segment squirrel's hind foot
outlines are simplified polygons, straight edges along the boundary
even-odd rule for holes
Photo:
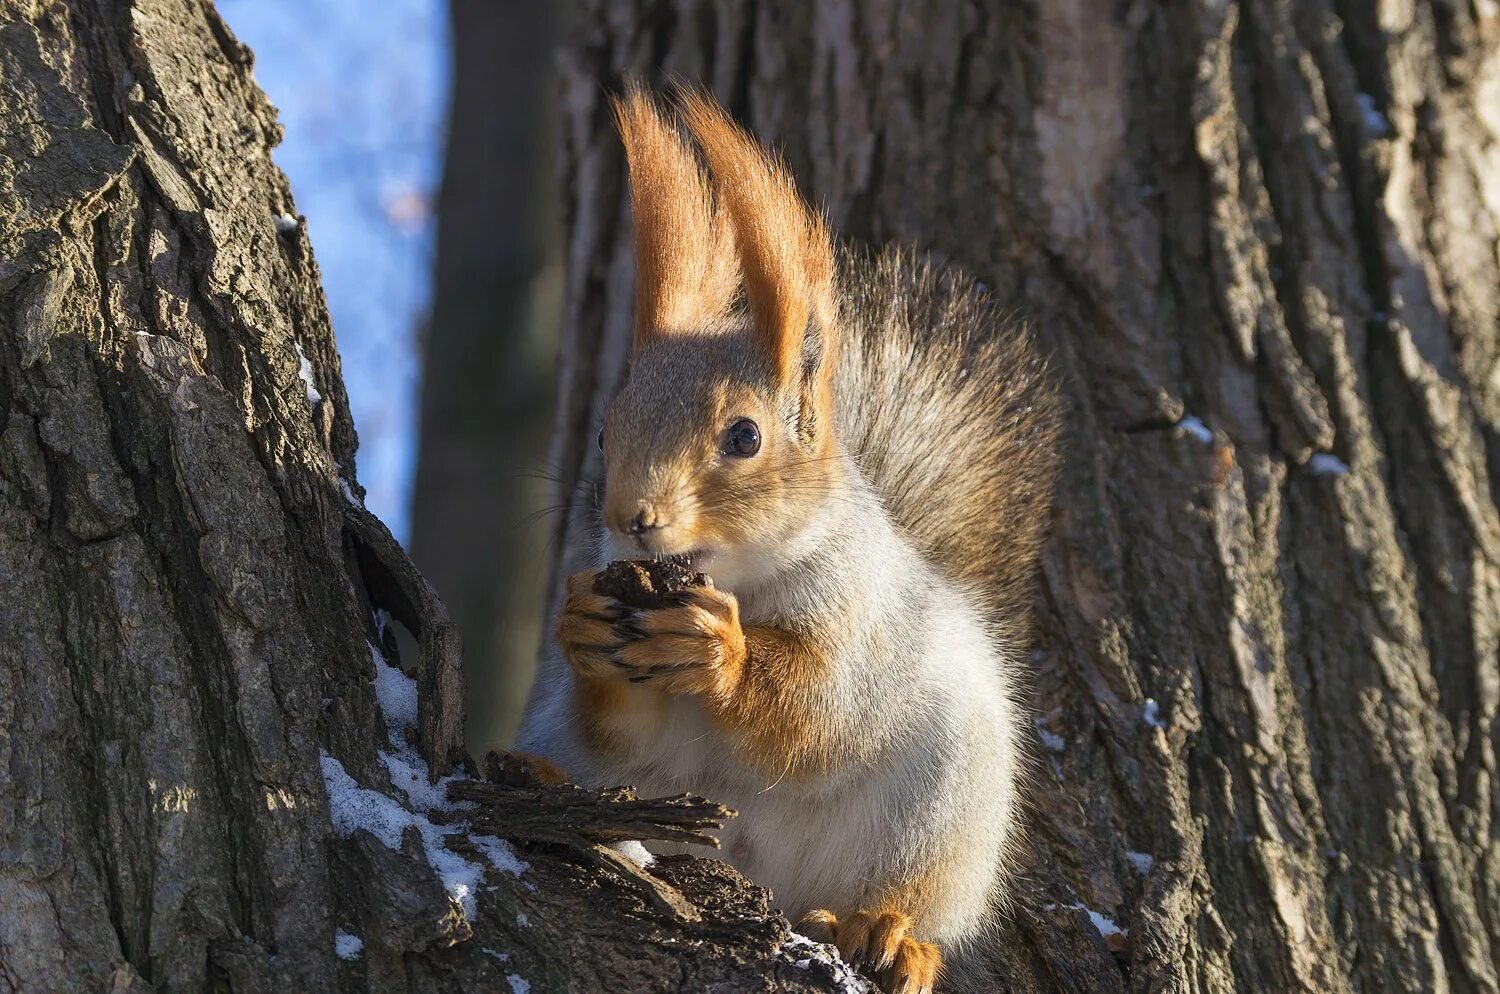
[[[891,910],[874,911],[861,909],[841,921],[833,912],[825,910],[812,911],[802,919],[802,928],[811,938],[834,943],[845,960],[869,973],[886,994],[931,994],[942,969],[941,952],[935,944],[920,942],[910,936],[911,919],[902,912]]]

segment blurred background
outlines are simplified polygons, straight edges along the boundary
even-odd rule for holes
[[[552,61],[565,3],[534,0],[217,0],[225,20],[255,54],[256,79],[278,109],[287,135],[275,158],[288,177],[317,254],[360,442],[358,472],[370,508],[387,523],[443,597],[464,638],[471,751],[506,745],[518,721],[538,645],[548,570],[548,455],[561,289]]]

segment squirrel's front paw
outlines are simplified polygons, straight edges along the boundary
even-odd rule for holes
[[[619,644],[613,633],[613,625],[626,617],[631,610],[613,598],[593,593],[592,586],[599,571],[587,570],[572,574],[566,582],[567,593],[556,623],[556,636],[564,657],[581,675],[606,676],[612,668],[610,660],[612,652]]]
[[[738,602],[733,594],[703,585],[669,595],[674,605],[637,611],[614,628],[627,639],[614,654],[616,662],[631,671],[630,682],[651,684],[669,692],[726,696],[734,690],[747,655],[745,637],[739,618]]]
[[[746,656],[745,640],[734,595],[708,587],[696,587],[671,595],[673,605],[652,609],[634,609],[615,599],[592,592],[596,571],[583,571],[568,578],[568,594],[557,624],[558,641],[567,659],[578,673],[594,678],[624,680],[670,692],[721,695],[729,693],[736,684]]]

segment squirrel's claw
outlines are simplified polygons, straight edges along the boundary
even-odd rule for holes
[[[556,622],[557,640],[568,662],[580,673],[588,676],[619,679],[627,667],[615,657],[617,650],[629,640],[634,615],[629,607],[610,597],[593,593],[593,579],[598,571],[585,571],[568,577],[567,586],[568,593]]]
[[[734,595],[708,587],[683,592],[672,605],[655,609],[632,609],[612,598],[593,593],[591,574],[577,574],[569,580],[567,597],[557,623],[558,641],[570,663],[583,675],[654,686],[670,693],[726,694],[733,688],[747,652]]]
[[[727,618],[691,604],[640,612],[631,622],[633,638],[615,648],[613,658],[634,674],[628,679],[637,683],[653,683],[672,693],[724,693],[730,689],[744,659],[744,635],[735,612]]]

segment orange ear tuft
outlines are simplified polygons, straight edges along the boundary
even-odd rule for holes
[[[714,211],[709,183],[683,136],[661,114],[654,101],[637,86],[630,85],[622,98],[612,100],[616,123],[625,148],[630,176],[636,273],[635,342],[637,349],[654,335],[701,328],[727,314],[737,289],[738,275],[729,218]]]
[[[831,367],[835,312],[833,292],[834,264],[830,237],[821,217],[803,202],[789,173],[710,98],[687,89],[678,93],[684,117],[708,163],[721,210],[728,213],[737,242],[748,304],[784,384],[798,380],[812,358],[824,390]],[[809,342],[809,332],[819,337]]]

